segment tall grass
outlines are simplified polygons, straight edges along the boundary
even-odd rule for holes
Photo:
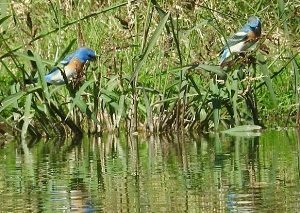
[[[218,1],[184,3],[179,1],[161,3],[153,0],[147,1],[119,1],[98,3],[85,1],[67,1],[42,4],[39,0],[31,4],[12,2],[0,19],[1,52],[0,56],[1,64],[1,94],[0,119],[5,132],[20,134],[25,137],[29,134],[36,137],[42,135],[63,137],[71,133],[81,136],[83,132],[93,133],[108,130],[113,131],[124,127],[129,131],[146,130],[150,132],[181,130],[196,130],[203,131],[220,130],[246,124],[265,126],[295,125],[299,123],[299,76],[299,44],[297,38],[300,21],[297,17],[297,5],[286,4],[282,1],[271,3],[264,1],[255,1],[247,4],[243,3],[229,2],[222,4]],[[221,40],[237,31],[250,15],[258,15],[263,23],[263,35],[255,50],[244,57],[232,57],[232,65],[222,69],[218,64],[218,53],[224,44]],[[86,65],[85,80],[61,86],[47,85],[42,77],[69,52],[83,45],[93,48],[101,57],[95,62]],[[39,77],[38,83],[26,86],[25,79]]]

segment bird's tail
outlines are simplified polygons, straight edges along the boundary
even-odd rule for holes
[[[223,49],[219,55],[220,59],[220,65],[222,65],[226,59],[230,56],[230,52],[229,49],[225,48],[227,49]]]
[[[38,82],[38,78],[29,78],[31,79],[26,79],[24,80],[25,84],[33,84]]]

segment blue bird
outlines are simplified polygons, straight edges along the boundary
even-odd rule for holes
[[[246,24],[232,37],[228,40],[226,45],[223,48],[220,53],[220,65],[222,65],[227,58],[232,54],[230,53],[238,53],[243,52],[247,50],[253,45],[256,43],[261,34],[261,23],[259,18],[255,16],[250,16]]]
[[[69,55],[66,56],[61,62],[62,65],[64,65],[64,71],[67,79],[70,81],[74,79],[80,75],[83,71],[84,66],[87,61],[94,60],[96,56],[95,52],[91,49],[84,47],[78,49],[74,52]],[[44,78],[47,83],[58,85],[63,84],[65,83],[64,78],[60,69],[56,67],[51,70],[49,74],[47,74]]]
[[[74,52],[66,56],[60,63],[64,66],[63,70],[57,67],[54,67],[48,74],[44,76],[44,78],[47,83],[57,85],[64,84],[65,82],[62,72],[64,72],[66,77],[68,81],[71,81],[79,77],[82,73],[85,65],[87,61],[93,60],[96,58],[96,54],[94,50],[90,49],[91,48],[81,47],[83,48],[79,48]],[[37,82],[37,79],[33,79],[32,81],[27,81],[30,83]]]

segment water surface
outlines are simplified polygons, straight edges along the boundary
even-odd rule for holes
[[[0,212],[42,212],[182,212],[297,212],[300,206],[300,169],[300,139],[296,130],[288,131],[271,131],[263,132],[260,137],[235,137],[222,134],[212,134],[204,136],[195,135],[141,136],[128,136],[124,134],[115,135],[111,134],[91,138],[85,137],[80,141],[64,140],[20,141],[16,140],[7,142],[0,149]]]

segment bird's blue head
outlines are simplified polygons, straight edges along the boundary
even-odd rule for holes
[[[260,19],[259,18],[255,16],[252,16],[248,18],[248,23],[247,23],[250,27],[254,29],[260,27],[261,25]]]
[[[241,31],[246,32],[250,32],[250,31],[254,32],[257,37],[259,37],[261,34],[261,23],[259,18],[255,16],[250,16],[252,17],[249,17],[247,22],[243,27],[241,30]]]
[[[84,47],[77,49],[74,54],[74,57],[78,59],[83,63],[84,63],[89,60],[94,60],[96,58],[96,54],[94,50],[93,50],[89,48]]]

